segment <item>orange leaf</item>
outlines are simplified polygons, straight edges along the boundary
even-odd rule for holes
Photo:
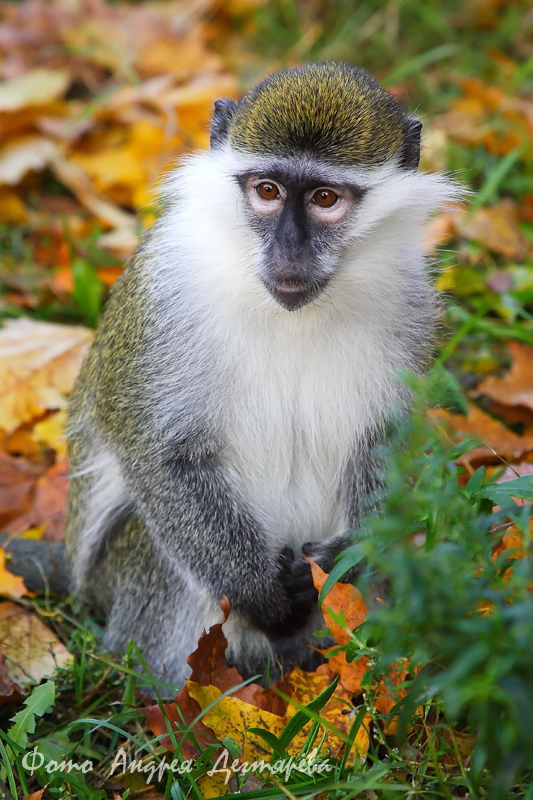
[[[22,800],[41,800],[42,797],[46,787],[35,792],[25,796]],[[117,797],[116,794],[115,797]]]
[[[509,346],[513,357],[513,363],[511,368],[504,376],[491,376],[478,385],[477,394],[486,395],[503,405],[514,406],[525,406],[533,411],[533,348],[517,342],[511,342]]]
[[[366,619],[367,610],[359,590],[354,586],[350,584],[335,583],[324,599],[322,606],[326,622],[337,644],[347,644],[350,640],[349,631],[360,625]],[[320,592],[328,576],[318,565],[310,560],[315,587]],[[348,631],[336,622],[330,615],[330,610],[336,615],[343,615]]]
[[[473,465],[497,463],[501,463],[501,458],[512,461],[533,450],[533,433],[520,437],[501,423],[484,412],[473,404],[469,404],[467,415],[452,414],[443,409],[435,409],[430,412],[430,416],[450,429],[454,438],[459,441],[466,436],[478,437],[484,444],[467,453],[461,458],[461,462]]]
[[[66,508],[67,482],[67,466],[65,461],[60,461],[43,474],[36,482],[34,499],[31,508],[23,515],[12,520],[7,527],[8,532],[15,534],[21,533],[27,529],[46,523],[45,532],[43,536],[44,540],[57,542],[62,540],[64,536]]]

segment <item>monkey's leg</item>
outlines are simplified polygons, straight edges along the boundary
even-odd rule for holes
[[[95,601],[104,606],[108,616],[105,643],[113,651],[118,653],[126,651],[129,640],[133,640],[146,660],[152,676],[174,686],[179,690],[190,672],[186,657],[195,650],[202,631],[223,618],[220,608],[200,589],[174,570],[167,558],[163,557],[148,535],[141,520],[134,517],[127,521],[98,556],[94,571],[94,585],[91,593]],[[161,690],[161,694],[173,696],[172,691]]]

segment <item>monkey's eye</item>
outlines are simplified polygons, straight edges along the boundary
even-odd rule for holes
[[[328,189],[319,189],[313,194],[312,199],[313,202],[323,208],[330,208],[335,205],[339,198],[332,190]]]
[[[279,189],[275,184],[268,182],[263,182],[256,187],[256,191],[261,198],[262,199],[267,201],[277,199],[280,195]]]

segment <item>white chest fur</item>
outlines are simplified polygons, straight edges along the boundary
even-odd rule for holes
[[[246,317],[240,320],[241,329],[237,331],[234,317],[231,328],[231,342],[240,341],[239,353],[233,352],[229,339],[225,350],[226,378],[226,401],[222,419],[225,448],[222,456],[235,487],[260,519],[272,542],[297,546],[307,541],[324,540],[347,529],[346,466],[360,442],[380,417],[394,393],[393,368],[382,349],[381,337],[361,319],[328,313],[322,300],[319,307],[312,305],[297,312],[280,311],[266,317]]]

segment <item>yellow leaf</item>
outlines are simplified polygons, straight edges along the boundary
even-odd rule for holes
[[[79,166],[71,160],[57,156],[53,161],[52,166],[59,180],[75,194],[81,204],[87,208],[98,218],[113,228],[135,228],[135,217],[117,206],[99,193],[92,182]]]
[[[9,434],[20,425],[42,415],[45,411],[66,408],[66,396],[71,390],[93,336],[92,331],[82,327],[66,326],[23,319],[8,321],[0,332],[0,426]]]
[[[222,773],[216,773],[212,776],[204,775],[197,780],[197,787],[201,793],[201,797],[209,800],[222,796],[230,792],[230,788],[229,781],[226,783],[226,774]]]
[[[23,580],[20,576],[14,575],[6,569],[6,558],[4,549],[0,547],[0,595],[11,597],[17,599],[28,593]]]
[[[65,436],[66,410],[63,409],[42,421],[36,424],[33,428],[33,436],[34,440],[55,450],[59,457],[66,458],[66,441]]]
[[[22,533],[17,535],[17,539],[41,540],[48,524],[42,522],[42,524],[29,528]]]
[[[114,148],[88,155],[82,154],[76,154],[72,156],[72,162],[80,166],[85,173],[93,180],[98,189],[105,190],[117,184],[135,185],[144,181],[145,175],[141,165],[129,148]]]
[[[63,95],[70,82],[70,74],[64,70],[53,70],[42,68],[37,68],[17,77],[0,83],[0,112],[13,111],[32,105],[45,105]]]
[[[349,735],[353,720],[353,716],[344,712],[353,708],[352,697],[355,692],[350,691],[342,687],[342,676],[341,681],[330,699],[320,713],[321,718],[327,721],[338,733],[329,729],[325,729],[325,744],[332,757],[339,758],[343,755],[345,745],[345,737]],[[330,685],[332,676],[329,667],[323,666],[313,673],[305,672],[297,667],[291,671],[288,680],[295,690],[292,699],[296,701],[301,705],[307,705]],[[369,744],[368,730],[371,718],[367,713],[363,722],[358,731],[348,758],[348,764],[354,764],[357,755],[366,757]],[[287,710],[285,722],[296,714],[299,710],[297,706],[289,704]],[[301,747],[309,732],[310,726],[306,726],[302,732],[299,741],[294,740],[297,747]],[[297,755],[297,751],[290,750],[291,755]]]
[[[186,36],[170,37],[166,40],[159,37],[142,50],[137,60],[137,66],[145,73],[150,75],[171,74],[181,79],[198,70],[198,65],[201,64],[203,72],[215,72],[220,70],[222,63],[220,57],[206,48],[203,29],[198,25],[192,27]]]
[[[26,221],[27,217],[26,207],[16,192],[10,189],[4,187],[0,187],[0,222],[20,223]]]
[[[278,736],[283,728],[284,724],[283,718],[231,696],[223,698],[203,716],[203,723],[211,728],[221,742],[225,736],[232,736],[239,743],[245,735],[248,728],[257,727],[265,729]],[[189,695],[196,700],[203,710],[220,697],[222,692],[216,687],[212,686],[203,687],[192,681],[187,681]],[[254,734],[246,734],[247,743],[241,756],[242,760],[251,760],[267,758],[271,755],[271,751],[262,738]]]

